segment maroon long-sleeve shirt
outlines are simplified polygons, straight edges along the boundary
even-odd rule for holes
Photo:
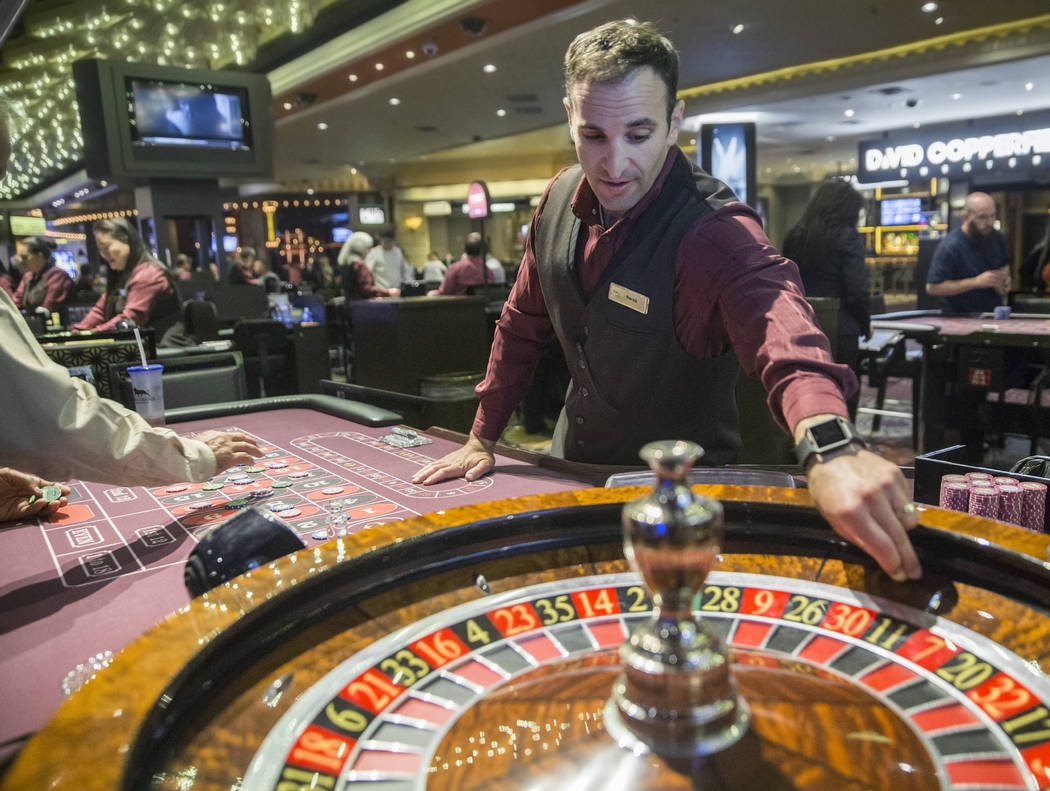
[[[677,252],[674,315],[677,339],[686,351],[699,358],[713,357],[732,346],[746,374],[759,378],[767,391],[772,416],[790,431],[800,419],[817,414],[848,415],[844,398],[856,391],[856,379],[850,368],[833,363],[828,344],[805,297],[797,267],[770,244],[755,213],[743,203],[732,203],[697,220],[685,235]],[[485,379],[476,389],[480,402],[472,430],[483,439],[497,440],[529,385],[533,368],[544,346],[554,335],[541,290],[534,250],[535,235],[550,189],[550,183],[536,211],[517,278],[498,322]],[[584,178],[572,201],[573,211],[583,224],[577,242],[575,266],[583,292],[591,297],[605,267],[627,238],[632,225],[661,189],[679,149],[672,148],[657,179],[644,198],[608,229],[601,227],[599,202]],[[629,361],[625,361],[624,375],[630,375]]]

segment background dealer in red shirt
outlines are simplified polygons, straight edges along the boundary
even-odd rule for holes
[[[802,447],[811,442],[810,427],[847,426],[845,397],[858,387],[852,371],[833,362],[828,345],[805,298],[796,266],[772,248],[756,215],[719,182],[690,164],[675,144],[685,105],[677,100],[678,57],[672,45],[648,24],[611,22],[579,35],[567,50],[565,106],[580,165],[556,175],[538,206],[515,285],[499,320],[485,380],[476,388],[481,401],[470,437],[462,448],[422,468],[413,481],[426,484],[460,476],[473,481],[493,468],[492,449],[525,390],[545,342],[557,336],[573,377],[552,449],[570,459],[619,463],[645,441],[672,438],[695,439],[706,448],[708,463],[730,463],[740,442],[733,390],[737,362],[765,385],[771,413]],[[922,571],[906,532],[918,523],[900,469],[852,441],[835,451],[808,456],[809,489],[818,508],[838,533],[866,551],[895,579],[918,578]]]

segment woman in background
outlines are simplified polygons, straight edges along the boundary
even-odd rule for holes
[[[781,248],[784,255],[798,265],[807,296],[839,298],[835,361],[848,365],[859,375],[859,337],[870,337],[870,299],[863,241],[856,227],[863,199],[849,183],[838,180],[824,181],[810,200],[799,223],[790,230]],[[858,399],[856,394],[848,403],[851,419],[855,416]]]
[[[22,261],[23,275],[13,296],[16,306],[26,313],[32,314],[39,308],[44,308],[49,314],[58,310],[68,297],[73,282],[67,273],[55,265],[54,252],[56,245],[52,240],[43,237],[31,236],[18,240],[17,251]]]
[[[182,317],[182,305],[172,273],[152,255],[139,235],[127,221],[121,218],[96,221],[93,231],[100,254],[107,265],[106,290],[82,321],[72,327],[73,330],[109,330],[121,323],[142,327],[151,326],[160,338],[158,346],[184,346],[187,342]]]

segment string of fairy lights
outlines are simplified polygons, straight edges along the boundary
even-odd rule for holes
[[[313,23],[319,11],[334,0],[183,0],[78,0],[74,3],[34,0],[22,16],[23,33],[11,37],[0,52],[0,101],[8,108],[13,149],[7,177],[0,186],[0,200],[21,197],[74,167],[83,157],[80,118],[72,78],[72,62],[89,57],[195,68],[228,68],[245,66],[254,60],[260,46],[281,35],[303,31]]]

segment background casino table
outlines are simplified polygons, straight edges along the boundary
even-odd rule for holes
[[[391,428],[364,424],[397,422],[397,414],[327,396],[310,395],[266,399],[168,411],[169,426],[185,436],[207,429],[239,429],[257,438],[265,453],[254,473],[227,471],[209,482],[147,489],[71,481],[70,504],[50,520],[0,526],[0,709],[0,756],[19,747],[26,736],[40,727],[62,701],[61,683],[68,672],[99,652],[116,652],[149,627],[190,600],[182,581],[184,563],[202,533],[236,513],[223,507],[227,502],[264,488],[274,492],[257,507],[286,506],[280,513],[309,547],[321,543],[312,534],[325,528],[330,513],[344,513],[349,533],[418,514],[518,495],[559,491],[587,486],[586,467],[562,463],[557,470],[541,469],[525,460],[498,455],[495,473],[476,482],[452,481],[429,487],[412,486],[410,479],[420,466],[456,448],[459,442],[432,433],[429,444],[403,448],[383,442]]]
[[[927,507],[913,536],[926,570],[922,582],[895,584],[833,533],[809,505],[807,491],[761,487],[704,486],[694,489],[723,500],[728,531],[720,563],[702,591],[701,610],[731,648],[735,674],[752,714],[751,730],[735,747],[705,760],[678,760],[620,750],[604,732],[601,711],[616,673],[616,647],[651,604],[623,559],[619,515],[624,500],[644,494],[643,487],[577,490],[436,512],[348,535],[276,560],[196,599],[125,649],[113,664],[71,697],[19,757],[0,787],[208,791],[233,788],[404,791],[411,789],[607,788],[918,789],[1037,789],[1050,787],[1050,621],[1046,609],[1048,536]]]
[[[1042,388],[1040,375],[1050,363],[1050,317],[1038,314],[1013,314],[1009,319],[997,320],[990,314],[969,316],[943,315],[938,311],[908,311],[872,317],[872,329],[896,331],[923,344],[921,391],[916,411],[919,427],[917,435],[919,452],[924,453],[962,442],[973,449],[972,463],[980,462],[981,433],[987,428],[997,433],[1008,432],[1045,436],[1050,434],[1050,416],[1037,402],[1028,403]]]

